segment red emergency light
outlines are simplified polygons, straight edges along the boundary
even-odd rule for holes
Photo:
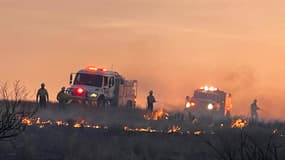
[[[79,87],[80,88],[76,88],[74,91],[75,95],[80,96],[84,95],[85,91],[83,88]]]

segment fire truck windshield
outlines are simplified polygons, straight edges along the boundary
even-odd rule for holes
[[[212,94],[210,93],[196,92],[195,91],[194,96],[195,98],[206,99],[216,101],[218,100],[218,95],[217,94],[213,94],[212,92]]]
[[[102,75],[98,75],[88,74],[78,73],[76,76],[74,83],[74,85],[86,85],[98,87],[102,87],[103,81],[103,77]]]

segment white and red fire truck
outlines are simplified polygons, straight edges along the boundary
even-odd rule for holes
[[[225,92],[219,89],[214,87],[205,86],[198,89],[194,90],[194,94],[192,97],[188,96],[186,98],[185,109],[190,112],[194,115],[199,117],[200,116],[217,116],[219,117],[230,116],[230,112],[232,108],[231,94]]]
[[[89,66],[86,68],[81,70],[76,73],[70,73],[70,86],[67,90],[67,98],[69,102],[74,102],[85,103],[95,105],[99,107],[110,106],[125,106],[134,107],[136,106],[137,88],[137,80],[127,80],[123,78],[120,74],[114,71],[108,71],[107,69],[94,67],[95,66]]]

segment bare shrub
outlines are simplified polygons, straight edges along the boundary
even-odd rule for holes
[[[216,153],[217,159],[228,160],[268,160],[266,159],[274,160],[279,160],[278,153],[278,149],[284,149],[283,143],[277,143],[281,141],[279,141],[279,137],[275,132],[265,133],[269,130],[258,131],[254,128],[250,128],[250,130],[240,129],[234,129],[224,130],[220,132],[217,132],[217,134],[212,136],[210,140],[205,141],[213,150]]]
[[[32,103],[27,101],[27,99],[28,93],[26,89],[20,82],[21,81],[15,81],[11,87],[10,89],[8,82],[0,84],[0,140],[11,138],[17,136],[23,132],[26,128],[26,124],[23,124],[22,121],[25,117],[29,119],[35,114],[37,110],[37,106]]]

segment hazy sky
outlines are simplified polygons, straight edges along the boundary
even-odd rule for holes
[[[233,94],[234,114],[248,114],[250,104],[254,98],[258,99],[261,107],[265,110],[261,115],[265,117],[285,118],[282,114],[285,110],[284,104],[285,78],[284,72],[285,48],[285,2],[281,0],[249,0],[201,0],[81,0],[0,0],[0,49],[1,61],[0,65],[1,81],[9,81],[20,80],[26,85],[33,95],[41,82],[45,82],[53,100],[61,86],[68,86],[69,72],[74,72],[90,64],[109,68],[113,65],[115,70],[121,73],[127,78],[139,80],[139,105],[144,106],[148,90],[153,89],[159,102],[156,106],[182,110],[185,96],[192,95],[194,89],[206,84],[214,85]]]

